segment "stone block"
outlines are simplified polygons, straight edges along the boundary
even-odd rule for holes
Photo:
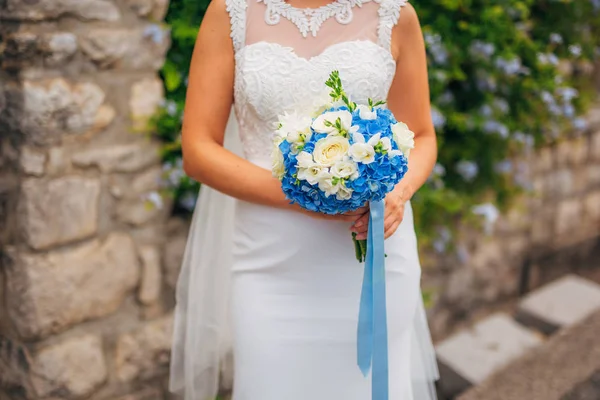
[[[39,250],[85,238],[96,233],[98,224],[98,205],[100,190],[100,184],[99,180],[72,176],[46,181],[35,179],[27,179],[22,186],[22,195],[20,203],[20,228],[27,243],[35,249]]]
[[[551,147],[544,147],[537,153],[534,159],[534,171],[539,174],[549,171],[553,168],[553,151]]]
[[[151,78],[146,78],[135,83],[132,87],[130,101],[129,101],[131,116],[135,129],[146,129],[148,121],[157,111],[164,97],[164,90],[162,81],[155,77]]]
[[[574,179],[572,170],[566,168],[553,171],[547,173],[544,193],[545,197],[551,198],[566,197],[574,192]]]
[[[83,336],[71,338],[59,343],[53,344],[43,348],[35,355],[32,367],[34,372],[33,385],[39,397],[45,397],[57,392],[68,398],[89,395],[96,387],[107,379],[107,368],[104,357],[100,336],[89,334]]]
[[[42,49],[47,63],[52,66],[58,65],[66,61],[78,51],[78,43],[77,38],[72,32],[57,32],[55,33],[48,34],[43,37],[42,45]]]
[[[159,21],[163,19],[168,9],[169,1],[167,0],[126,0],[129,6],[138,16],[143,17],[149,17],[155,21]]]
[[[455,395],[470,386],[478,384],[488,377],[542,342],[542,340],[538,335],[514,322],[508,315],[500,313],[486,318],[475,325],[470,329],[460,331],[442,342],[435,347],[440,366],[444,391],[447,396]]]
[[[161,257],[158,248],[151,246],[142,246],[139,250],[140,257],[142,261],[142,271],[141,282],[138,296],[141,303],[145,305],[151,305],[157,302],[160,298],[162,283]]]
[[[588,187],[600,187],[600,163],[596,163],[598,164],[592,164],[587,166],[587,179],[586,179]]]
[[[136,172],[149,166],[160,162],[160,157],[158,145],[148,141],[103,147],[91,147],[81,151],[73,155],[71,160],[74,165],[81,167],[97,167],[103,172]]]
[[[80,45],[84,54],[96,64],[102,68],[115,68],[135,70],[159,70],[164,63],[164,58],[170,44],[169,31],[157,24],[150,24],[145,27],[130,29],[100,28],[89,30],[79,38]]]
[[[54,19],[64,15],[71,15],[84,20],[92,20],[115,21],[120,18],[120,12],[114,3],[109,0],[30,0],[26,1],[22,0],[5,0],[4,6],[0,11],[0,18],[13,19],[32,21],[38,21],[48,19]]]
[[[44,174],[46,158],[46,156],[43,152],[39,151],[27,146],[21,147],[20,160],[21,170],[27,174],[35,176],[40,176]]]
[[[556,216],[555,234],[559,236],[568,234],[572,232],[576,232],[578,227],[581,223],[582,219],[582,204],[579,198],[572,198],[574,199],[565,200],[558,204]]]
[[[595,311],[600,309],[600,285],[574,275],[568,275],[528,294],[519,305],[517,319],[525,324],[536,328],[545,333],[550,334],[558,329],[576,324]]]
[[[584,216],[585,220],[590,222],[596,226],[600,226],[600,190],[596,190],[595,192],[592,192],[586,195],[584,199]]]
[[[72,84],[61,78],[39,81],[25,81],[21,92],[11,94],[23,98],[22,109],[12,111],[16,113],[22,112],[25,118],[21,118],[20,125],[28,141],[37,144],[46,144],[59,141],[64,134],[81,134],[99,131],[108,126],[116,116],[113,108],[105,104],[105,94],[100,87],[92,83],[82,83]]]
[[[68,249],[36,254],[19,253],[16,249],[9,249],[8,254],[6,293],[8,312],[18,332],[27,339],[43,337],[53,333],[62,331],[75,324],[110,314],[118,308],[126,296],[137,286],[139,278],[139,263],[133,241],[128,235],[121,233],[113,233],[104,241],[94,240]]]
[[[566,140],[560,143],[556,148],[556,159],[559,166],[568,166],[579,165],[586,161],[588,152],[588,147],[586,143],[586,138],[582,137]]]
[[[70,165],[70,159],[68,155],[67,156],[68,151],[63,147],[53,147],[48,150],[48,159],[46,167],[48,174],[52,174],[54,175],[63,173],[69,169]]]
[[[7,69],[21,69],[33,66],[40,67],[46,66],[51,67],[55,67],[65,63],[76,53],[78,48],[77,38],[72,32],[56,32],[44,34],[39,34],[27,31],[16,31],[6,37],[6,43],[3,54],[2,66]]]
[[[169,315],[146,323],[136,330],[122,335],[118,338],[115,357],[115,361],[116,373],[119,380],[123,382],[128,382],[138,379],[149,379],[156,376],[161,373],[163,369],[167,367],[169,360],[173,326],[173,316]]]
[[[165,206],[158,206],[150,201],[140,197],[141,198],[130,200],[124,200],[119,203],[116,210],[117,218],[124,223],[134,226],[141,226],[154,220],[165,213]]]
[[[591,134],[590,153],[591,160],[600,161],[600,126],[596,131]],[[600,116],[600,111],[598,113]]]

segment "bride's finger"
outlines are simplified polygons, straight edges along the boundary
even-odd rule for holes
[[[369,213],[364,213],[360,218],[356,219],[354,223],[351,227],[350,230],[355,231],[356,229],[360,229],[361,231],[365,231],[368,226],[369,217]]]
[[[389,227],[390,228],[385,230],[385,234],[384,235],[385,239],[389,238],[391,236],[395,233],[399,226],[401,222],[402,221],[396,221]]]

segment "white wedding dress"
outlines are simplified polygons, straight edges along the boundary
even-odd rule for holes
[[[178,286],[170,387],[172,391],[184,395],[185,400],[211,400],[215,398],[221,365],[232,344],[234,364],[234,400],[371,400],[370,376],[364,377],[357,365],[357,326],[363,267],[356,261],[348,223],[319,220],[294,212],[276,209],[231,199],[205,186],[198,201]],[[318,9],[297,9],[281,0],[227,0],[236,65],[235,78],[235,110],[226,133],[226,147],[242,154],[253,163],[270,170],[271,136],[278,114],[303,107],[318,98],[331,71],[339,70],[345,89],[356,102],[364,102],[367,98],[386,99],[395,73],[395,61],[390,52],[392,27],[397,23],[404,0],[339,0]],[[420,294],[420,269],[411,207],[408,203],[403,221],[397,232],[385,242],[388,318],[390,400],[434,400],[437,370]]]

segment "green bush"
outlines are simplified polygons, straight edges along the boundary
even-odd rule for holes
[[[598,56],[600,40],[600,0],[494,0],[435,0],[431,1],[415,1],[414,5],[420,17],[427,47],[432,104],[432,116],[439,139],[439,159],[431,178],[414,198],[417,229],[423,245],[432,246],[439,252],[447,250],[451,243],[450,229],[457,219],[479,221],[490,224],[498,214],[497,206],[507,206],[516,193],[529,189],[527,163],[514,161],[537,146],[557,139],[562,132],[582,132],[586,123],[580,116],[594,94],[588,91],[587,76],[577,73],[579,66]],[[162,72],[168,98],[156,121],[156,132],[165,141],[164,156],[166,174],[180,210],[190,210],[199,186],[181,173],[180,130],[188,69],[197,30],[209,0],[172,0],[167,19],[172,31],[173,44]],[[575,65],[575,73],[566,74],[561,71]]]

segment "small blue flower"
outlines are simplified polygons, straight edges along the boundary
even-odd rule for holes
[[[179,203],[181,207],[188,211],[191,211],[195,208],[197,200],[197,195],[194,193],[189,192],[180,198]]]
[[[472,211],[474,214],[482,216],[484,219],[484,230],[488,235],[492,233],[494,225],[500,214],[497,208],[493,204],[489,203],[478,205],[473,207]]]
[[[512,59],[497,58],[495,64],[497,68],[507,75],[514,75],[521,72],[522,68],[521,59],[517,57],[513,57]]]
[[[556,44],[561,44],[563,43],[563,39],[561,35],[557,33],[552,33],[549,38],[551,43]]]
[[[582,49],[580,45],[573,44],[575,45],[570,45],[568,49],[572,56],[573,55],[575,57],[580,57],[582,54]]]
[[[150,37],[154,43],[159,44],[163,43],[164,39],[165,41],[166,34],[162,27],[160,25],[156,24],[151,24],[147,26],[146,26],[143,32],[143,36],[146,37]]]
[[[477,40],[472,43],[469,49],[470,54],[474,57],[477,57],[483,59],[488,59],[495,53],[495,48],[494,44],[480,41]]]
[[[578,130],[585,130],[588,126],[588,122],[583,118],[579,117],[579,118],[574,119],[572,123],[573,127]]]
[[[574,99],[578,97],[579,93],[577,90],[571,87],[564,87],[566,88],[562,88],[558,89],[558,93],[562,98],[564,102],[570,102]]]
[[[431,116],[433,124],[436,129],[442,129],[446,122],[446,119],[442,113],[436,108],[432,107],[431,110]]]
[[[489,133],[493,133],[497,134],[501,137],[503,138],[507,138],[509,134],[509,131],[507,127],[503,124],[497,121],[491,120],[485,122],[483,128],[484,132]]]
[[[506,174],[512,171],[512,162],[509,160],[504,160],[494,165],[494,170],[498,173],[502,174]]]
[[[462,176],[465,181],[469,182],[473,181],[478,174],[479,169],[476,163],[472,161],[462,160],[456,164],[456,170],[458,174]]]

